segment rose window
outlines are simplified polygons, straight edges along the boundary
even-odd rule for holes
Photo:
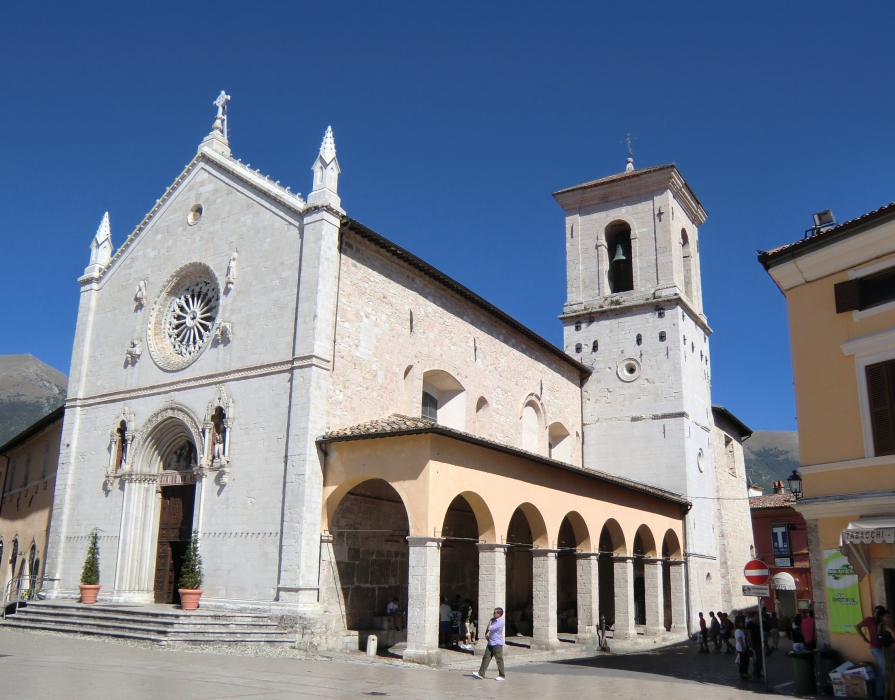
[[[200,263],[192,263],[182,268],[169,278],[153,309],[148,335],[150,353],[158,365],[164,369],[177,370],[194,362],[212,339],[220,304],[220,290],[216,277],[209,267]]]

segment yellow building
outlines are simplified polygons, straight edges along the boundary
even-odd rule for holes
[[[11,439],[0,447],[0,485],[2,492],[0,500],[0,589],[4,604],[18,595],[27,597],[30,590],[36,590],[44,570],[47,546],[47,536],[52,508],[64,409],[59,407]]]
[[[787,298],[797,408],[803,495],[796,505],[807,521],[819,648],[827,643],[853,661],[872,659],[868,647],[853,627],[877,605],[895,606],[895,368],[895,203],[842,224],[824,224],[823,214],[814,216],[817,224],[802,240],[759,255],[760,261]]]

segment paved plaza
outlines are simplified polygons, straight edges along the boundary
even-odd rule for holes
[[[615,700],[640,700],[645,697],[660,697],[664,700],[691,700],[696,694],[736,700],[752,698],[763,692],[763,684],[739,684],[731,657],[696,654],[692,645],[681,645],[641,653],[576,660],[565,659],[552,662],[521,663],[521,656],[509,664],[507,684],[474,680],[469,674],[478,664],[470,655],[468,668],[431,669],[383,659],[369,660],[362,656],[322,656],[310,659],[235,655],[140,647],[87,639],[0,629],[0,698],[56,700],[178,697],[183,700],[244,699],[364,698],[374,696],[420,700],[460,698],[510,698],[514,700],[611,697]],[[788,660],[779,651],[769,666],[775,683],[789,682]]]

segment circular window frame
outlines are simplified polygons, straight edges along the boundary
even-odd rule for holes
[[[705,455],[703,450],[700,447],[697,453],[696,460],[697,467],[700,473],[704,473],[705,469]]]
[[[617,375],[621,381],[628,383],[635,381],[639,378],[642,372],[642,364],[635,358],[628,358],[621,359],[617,366]]]
[[[195,203],[191,208],[187,217],[187,222],[189,226],[194,226],[199,223],[204,213],[204,208],[201,203]]]
[[[154,303],[150,315],[147,330],[147,344],[153,361],[162,369],[168,371],[178,371],[191,365],[200,357],[211,343],[214,333],[214,328],[219,318],[222,294],[220,282],[212,269],[205,263],[193,262],[182,266],[168,277]],[[168,338],[167,325],[168,312],[175,298],[196,282],[205,282],[212,286],[216,301],[210,328],[196,350],[190,356],[182,356],[174,351]]]

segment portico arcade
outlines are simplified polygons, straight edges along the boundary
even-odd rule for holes
[[[499,445],[438,426],[414,430],[329,433],[318,441],[325,452],[322,540],[334,542],[339,590],[347,629],[367,629],[352,601],[364,600],[364,614],[382,615],[391,594],[398,595],[408,612],[405,660],[434,664],[438,653],[438,607],[442,597],[471,597],[478,613],[479,629],[484,629],[495,605],[513,610],[516,617],[530,607],[532,647],[548,649],[558,646],[557,620],[577,631],[579,644],[593,642],[601,613],[614,628],[615,639],[685,630],[684,579],[680,545],[681,520],[688,504],[678,496]],[[354,551],[353,558],[367,561],[363,583],[338,559],[349,551],[338,543],[361,543],[366,536],[371,552]],[[346,511],[346,499],[374,499],[377,515],[372,520],[357,503]],[[376,570],[390,579],[381,593],[370,593],[384,582],[374,580]],[[639,628],[634,614],[638,604],[643,608]],[[378,566],[373,562],[383,558],[392,563]],[[396,571],[395,566],[406,566],[406,574]]]

